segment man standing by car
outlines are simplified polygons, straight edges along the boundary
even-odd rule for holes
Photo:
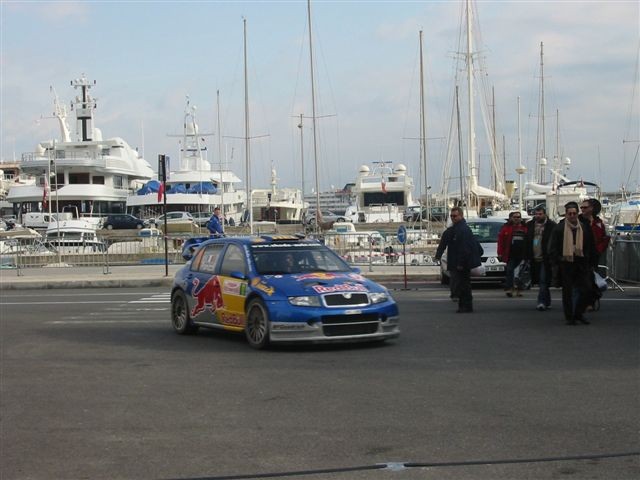
[[[534,210],[534,218],[525,224],[527,228],[526,241],[526,257],[531,263],[533,283],[537,283],[539,287],[537,299],[537,310],[542,311],[550,308],[551,300],[549,287],[551,282],[551,263],[548,251],[548,247],[552,232],[557,224],[552,220],[547,217],[545,207],[541,206],[537,206]]]
[[[458,298],[458,308],[457,313],[469,313],[473,311],[470,275],[470,270],[481,264],[479,245],[465,221],[461,207],[453,207],[450,212],[452,224],[443,234],[435,256],[438,261],[447,248],[447,269],[450,275],[451,298]]]
[[[220,208],[216,207],[213,214],[210,219],[207,223],[207,228],[210,233],[210,238],[218,238],[224,236],[223,225],[223,221],[221,215]]]
[[[566,323],[570,325],[575,325],[577,321],[586,324],[590,323],[582,316],[587,306],[591,279],[591,266],[597,255],[594,243],[593,234],[589,224],[578,219],[578,203],[570,202],[565,205],[565,217],[553,230],[549,246],[549,252],[551,261],[559,265],[561,274],[563,307]]]

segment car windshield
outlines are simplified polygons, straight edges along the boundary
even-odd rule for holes
[[[479,242],[484,243],[497,242],[499,232],[502,227],[505,223],[503,222],[477,222],[469,221],[467,223],[472,232],[474,236]]]
[[[264,244],[262,245],[251,245],[251,251],[257,272],[262,275],[270,275],[315,272],[338,272],[351,271],[350,266],[332,251],[323,245],[309,244]]]

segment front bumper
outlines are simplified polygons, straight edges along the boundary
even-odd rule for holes
[[[322,343],[368,341],[382,340],[398,337],[400,332],[397,304],[390,302],[379,305],[353,309],[339,309],[296,307],[284,302],[271,302],[270,309],[270,340],[275,343],[282,342],[305,342]]]

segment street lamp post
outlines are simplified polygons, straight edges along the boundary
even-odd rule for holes
[[[522,212],[523,208],[523,190],[522,175],[526,173],[527,172],[527,168],[523,165],[522,164],[516,168],[516,172],[518,173],[519,177],[519,185],[518,189],[519,197],[519,208]]]

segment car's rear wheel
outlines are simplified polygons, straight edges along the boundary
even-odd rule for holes
[[[136,229],[140,230],[141,229],[143,228],[143,224],[138,223],[137,225],[136,223]]]
[[[175,331],[180,334],[188,334],[195,333],[198,327],[194,325],[189,314],[189,309],[185,294],[182,290],[178,290],[172,295],[171,306],[171,317],[172,325]]]
[[[337,222],[341,223],[346,221],[346,219],[342,217],[338,217],[336,220],[336,222]]]
[[[256,349],[262,349],[268,346],[270,338],[270,327],[268,315],[264,302],[258,298],[254,298],[249,303],[246,310],[246,316],[245,335],[250,346]]]
[[[107,224],[106,227],[107,230],[111,230],[113,229],[113,225],[111,224]]]

